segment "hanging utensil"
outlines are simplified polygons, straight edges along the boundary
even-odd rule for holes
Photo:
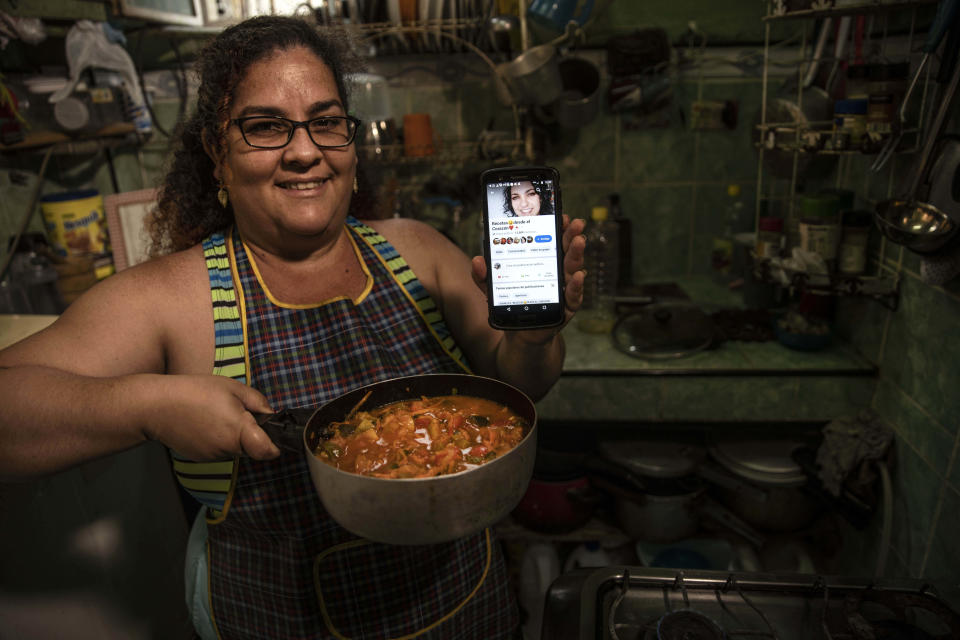
[[[936,52],[944,36],[954,25],[959,0],[940,0],[934,18],[921,50],[924,54],[902,100],[897,116],[897,120],[894,126],[895,130],[879,153],[870,169],[875,172],[880,171],[896,150],[903,136],[906,122],[906,108],[922,73],[930,57]]]
[[[949,242],[960,227],[960,221],[951,219],[948,214],[932,203],[925,201],[929,196],[929,188],[919,193],[929,171],[931,154],[939,139],[960,80],[960,67],[957,63],[957,50],[960,46],[960,29],[953,28],[946,50],[954,55],[950,58],[944,58],[943,64],[946,70],[942,69],[938,77],[942,77],[947,73],[953,73],[943,93],[938,110],[927,136],[904,197],[879,203],[875,215],[878,227],[891,240],[917,253],[928,254],[936,252]]]

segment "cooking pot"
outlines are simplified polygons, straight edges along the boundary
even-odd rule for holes
[[[615,499],[615,512],[618,525],[631,539],[659,543],[681,540],[695,534],[699,527],[698,505],[704,492],[704,482],[695,474],[700,455],[695,449],[682,443],[649,441],[645,442],[604,441],[598,447],[599,458],[588,459],[587,465],[593,473],[592,479],[596,486],[609,492]]]
[[[808,478],[802,467],[791,457],[793,452],[804,444],[788,440],[730,440],[716,443],[709,447],[709,454],[722,468],[719,472],[708,465],[701,465],[700,475],[715,483],[719,500],[735,514],[754,527],[771,532],[786,532],[795,531],[811,523],[820,510],[820,505],[805,489]]]
[[[600,101],[600,72],[596,65],[583,58],[564,58],[558,64],[562,87],[562,93],[551,107],[560,126],[567,128],[580,128],[593,121],[599,113]]]
[[[520,105],[548,105],[560,97],[562,90],[562,82],[559,69],[557,48],[552,45],[542,44],[531,48],[511,61],[497,66],[497,75],[503,78],[514,102]]]
[[[512,513],[513,517],[526,528],[537,532],[557,534],[570,532],[586,524],[594,514],[598,503],[598,498],[587,475],[572,475],[568,477],[539,477],[534,473],[526,492]]]
[[[296,409],[258,417],[258,421],[278,446],[304,451],[315,490],[327,511],[341,526],[359,536],[381,543],[404,545],[421,545],[445,542],[477,532],[503,519],[523,497],[531,478],[535,460],[537,423],[535,406],[528,396],[512,386],[494,379],[464,374],[426,374],[383,381],[353,390],[313,410]],[[506,405],[524,419],[528,426],[521,442],[508,453],[474,468],[457,473],[426,478],[392,479],[370,477],[339,470],[314,455],[317,446],[330,435],[329,424],[343,420],[357,408],[372,408],[397,401],[443,395],[459,395],[485,398]]]

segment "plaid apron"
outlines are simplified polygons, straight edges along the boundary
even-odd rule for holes
[[[262,462],[243,458],[233,461],[232,484],[221,510],[211,509],[208,544],[210,600],[213,622],[221,638],[276,638],[285,640],[317,638],[385,639],[389,638],[484,639],[515,637],[518,620],[515,599],[509,587],[503,556],[488,530],[444,545],[390,546],[359,539],[332,521],[316,495],[303,454],[285,452],[279,459]],[[370,284],[357,302],[342,296],[316,305],[283,305],[271,300],[258,279],[256,267],[236,233],[222,243],[232,269],[243,332],[245,373],[250,385],[265,394],[275,409],[318,405],[357,387],[393,377],[433,372],[461,372],[468,369],[433,302],[395,249],[372,229],[351,218],[347,230]],[[208,259],[213,284],[213,266],[224,267],[222,261]]]

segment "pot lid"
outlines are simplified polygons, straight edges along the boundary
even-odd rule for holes
[[[633,473],[650,478],[666,479],[679,478],[692,475],[705,455],[705,451],[691,445],[683,443],[652,441],[605,441],[598,444],[598,452],[607,459],[626,468]]]
[[[800,442],[789,440],[747,440],[743,441],[722,441],[710,446],[710,454],[717,462],[730,471],[746,479],[760,484],[794,486],[805,484],[807,478],[799,464],[792,459],[792,452],[804,445]]]
[[[613,330],[614,343],[619,350],[631,356],[647,359],[667,359],[683,357],[707,348],[713,341],[715,329],[712,319],[695,305],[684,302],[663,302],[650,304],[637,311],[623,317],[617,323]]]

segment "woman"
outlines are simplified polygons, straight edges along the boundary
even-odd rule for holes
[[[564,350],[558,330],[500,333],[488,327],[482,287],[486,266],[481,257],[471,261],[432,227],[407,219],[361,222],[347,214],[356,185],[355,121],[348,118],[342,59],[336,45],[299,20],[265,16],[226,29],[200,54],[198,104],[179,135],[179,148],[160,195],[153,240],[167,254],[107,278],[80,298],[50,327],[0,353],[0,475],[22,477],[52,472],[154,439],[171,448],[177,478],[204,506],[193,527],[188,553],[188,602],[198,634],[204,638],[499,638],[513,635],[518,622],[501,555],[486,531],[442,546],[398,547],[358,541],[323,512],[301,453],[282,454],[257,425],[251,413],[315,405],[373,381],[427,372],[468,371],[501,378],[536,398],[545,394],[561,372]],[[568,321],[582,297],[583,221],[568,222],[563,237]]]
[[[554,215],[552,201],[548,189],[539,182],[535,183],[530,181],[521,181],[504,189],[504,212],[508,217],[547,215]]]

